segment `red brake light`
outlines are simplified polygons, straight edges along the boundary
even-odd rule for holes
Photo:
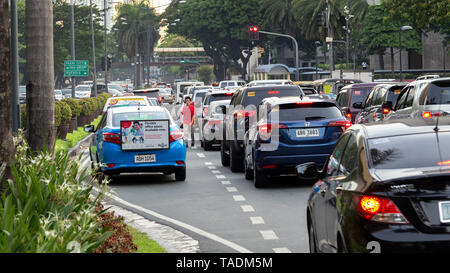
[[[341,120],[337,121],[332,121],[328,123],[328,127],[342,127],[344,131],[352,126],[352,123],[350,121],[344,120]]]
[[[107,164],[106,166],[107,168],[111,168],[115,167],[115,164],[111,163],[112,164]]]
[[[268,91],[268,94],[279,94],[279,91]]]
[[[234,94],[232,92],[228,92],[224,95],[228,96],[232,96]]]
[[[446,161],[444,161],[438,162],[439,167],[440,166],[445,165],[450,165],[450,160]]]
[[[383,108],[382,111],[383,114],[388,114],[392,111],[391,110],[387,108]]]
[[[432,112],[423,112],[423,118],[430,118],[432,116],[431,113]]]
[[[347,118],[351,119],[352,118],[351,113],[347,113],[346,116]]]
[[[427,111],[422,113],[423,118],[429,118],[433,116],[435,117],[442,116],[442,112],[438,111],[430,112],[432,111]]]
[[[183,138],[183,132],[180,130],[175,130],[170,132],[169,139],[170,143],[171,143],[180,139]]]
[[[395,204],[390,200],[385,198],[367,195],[355,195],[353,198],[354,203],[358,210],[361,216],[368,220],[379,222],[399,224],[407,224],[409,223],[403,215]]]
[[[103,133],[103,141],[106,142],[112,143],[120,145],[121,143],[119,135],[115,133]]]
[[[271,165],[265,165],[264,164],[263,169],[273,169],[277,167],[277,166],[273,164]]]
[[[284,124],[273,123],[271,124],[263,124],[257,127],[261,138],[265,140],[267,140],[271,137],[272,129],[274,128],[283,129],[287,129],[288,127]]]

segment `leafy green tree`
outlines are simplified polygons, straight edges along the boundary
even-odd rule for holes
[[[413,28],[422,32],[426,32],[431,31],[438,32],[444,35],[444,44],[450,44],[450,1],[446,0],[383,0],[383,5],[387,14],[388,19],[401,22],[404,21],[408,21]]]
[[[399,25],[389,20],[384,20],[385,11],[383,6],[370,6],[368,12],[363,22],[361,31],[357,34],[360,42],[366,49],[367,54],[376,54],[380,56],[379,60],[380,64],[379,64],[382,69],[384,68],[383,56],[389,47],[391,54],[391,69],[394,70],[394,48],[399,48],[399,38],[398,33]],[[420,38],[415,31],[404,31],[402,34],[402,48],[413,51],[420,52],[422,47]]]
[[[213,79],[213,70],[211,66],[207,65],[203,65],[199,67],[198,68],[197,70],[198,80],[203,82],[206,84],[210,84]]]

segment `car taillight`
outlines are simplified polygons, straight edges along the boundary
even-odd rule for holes
[[[350,121],[344,120],[340,120],[338,121],[332,121],[328,123],[328,127],[341,127],[343,130],[344,131],[352,126],[352,123]]]
[[[119,135],[115,133],[103,133],[103,141],[106,142],[112,143],[120,145],[121,143]]]
[[[435,117],[442,116],[442,112],[438,111],[426,111],[422,113],[422,117],[425,118],[429,118],[434,116]]]
[[[271,136],[272,131],[274,128],[283,129],[287,129],[288,127],[284,124],[273,123],[271,124],[263,124],[258,126],[259,136],[260,134],[261,139],[266,140],[268,140]]]
[[[160,96],[158,98],[158,102],[161,103],[163,98]]]
[[[233,94],[233,92],[228,92],[224,95],[228,96],[232,96]]]
[[[346,116],[348,119],[351,119],[352,117],[351,113],[347,113]]]
[[[397,207],[391,200],[384,198],[375,196],[367,195],[353,195],[353,201],[358,211],[361,216],[368,220],[379,222],[395,224],[406,224],[410,223],[407,220]]]
[[[388,108],[383,108],[382,111],[383,114],[388,114],[392,111]]]
[[[446,160],[448,161],[442,161],[438,162],[438,164],[439,166],[450,165],[450,160]]]
[[[268,91],[268,94],[273,94],[271,95],[275,94],[279,94],[279,91]]]
[[[170,134],[169,139],[170,143],[171,143],[180,139],[183,138],[183,132],[180,130],[173,130],[175,131],[171,131]]]
[[[205,118],[208,114],[208,108],[207,107],[203,107],[203,111]]]

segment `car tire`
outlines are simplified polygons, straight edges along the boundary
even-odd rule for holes
[[[244,170],[243,158],[239,156],[238,157],[238,152],[233,142],[234,141],[230,142],[230,149],[229,156],[230,168],[232,172],[240,172]]]
[[[226,166],[225,167],[229,166],[230,162],[229,155],[228,156],[225,152],[226,147],[225,146],[225,141],[221,141],[221,160],[222,166]]]
[[[185,181],[186,177],[186,167],[181,167],[183,168],[178,168],[175,172],[175,180],[178,181]]]
[[[244,167],[245,179],[248,180],[252,180],[253,178],[253,170],[250,169],[249,166],[247,159],[244,159]]]
[[[258,169],[255,163],[255,159],[253,162],[253,180],[255,188],[263,188],[267,186],[268,184],[268,179],[264,173]]]

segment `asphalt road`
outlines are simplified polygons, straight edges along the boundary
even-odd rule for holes
[[[241,252],[268,253],[281,252],[304,253],[309,251],[306,223],[306,201],[311,190],[312,183],[301,183],[293,177],[284,177],[274,180],[270,187],[262,189],[256,189],[251,181],[245,180],[243,173],[232,173],[229,168],[223,167],[220,162],[220,151],[205,151],[198,146],[188,150],[186,163],[187,167],[187,177],[185,182],[175,182],[173,175],[152,174],[124,175],[109,185],[118,197],[136,206],[127,208],[151,220],[168,225],[185,233],[199,241],[200,250],[205,253],[234,253]]]

